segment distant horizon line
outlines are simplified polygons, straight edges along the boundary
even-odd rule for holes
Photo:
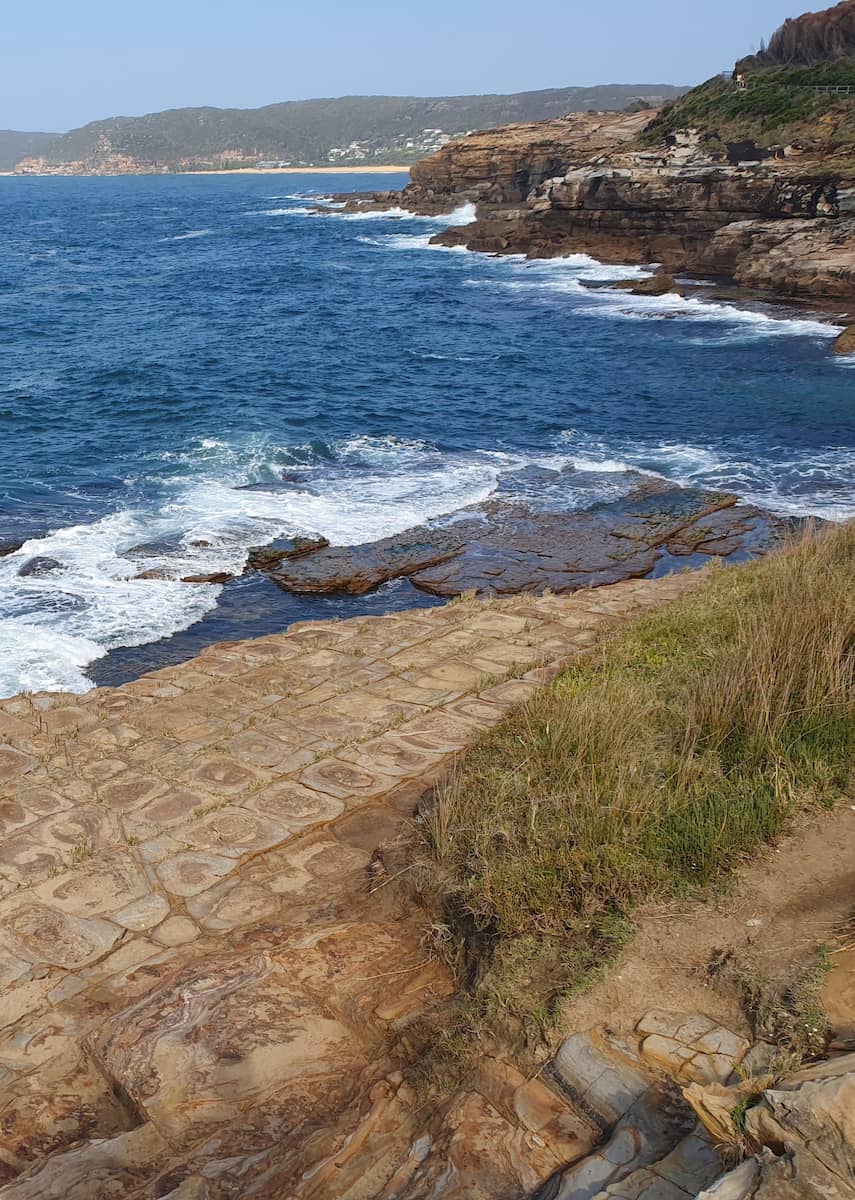
[[[679,89],[689,89],[698,85],[689,83],[643,82],[625,82],[610,81],[605,83],[589,84],[570,84],[524,89],[509,92],[503,91],[417,94],[387,92],[361,93],[357,92],[272,101],[261,105],[195,104],[184,104],[150,109],[136,114],[116,113],[87,120],[62,130],[28,129],[6,127],[0,130],[0,134],[16,134],[61,137],[72,131],[105,121],[118,120],[140,120],[152,116],[192,109],[209,109],[217,111],[251,112],[288,104],[304,104],[345,100],[386,99],[439,100],[485,97],[509,97],[547,92],[555,92],[572,90],[581,91],[614,87],[635,87],[642,88],[665,87]]]

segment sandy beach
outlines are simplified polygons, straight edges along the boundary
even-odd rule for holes
[[[392,174],[409,173],[409,166],[401,165],[376,165],[378,166],[316,167],[247,168],[225,169],[209,169],[194,171],[172,172],[128,172],[128,174],[187,175],[233,175],[324,174],[342,175],[349,174]],[[37,178],[53,176],[53,172],[32,175],[10,171],[1,171],[0,177],[33,177]],[[81,172],[70,177],[102,177],[93,173]]]

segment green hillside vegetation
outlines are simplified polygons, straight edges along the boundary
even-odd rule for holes
[[[852,784],[855,743],[855,522],[800,540],[752,566],[713,568],[684,599],[629,626],[539,694],[506,723],[483,736],[416,835],[408,876],[418,898],[431,911],[433,941],[455,970],[462,990],[457,1024],[446,1020],[428,1034],[439,1073],[465,1057],[478,1035],[549,1024],[560,1002],[591,981],[631,936],[633,912],[644,902],[702,894],[807,810],[833,806]]]
[[[761,148],[792,144],[817,155],[849,157],[855,150],[855,94],[816,93],[815,86],[855,86],[855,59],[845,59],[812,67],[774,68],[746,72],[748,87],[744,92],[737,89],[733,80],[716,77],[666,105],[646,129],[641,139],[643,145],[654,146],[678,130],[693,127],[705,130],[710,137],[724,143],[751,139]]]
[[[53,133],[29,132],[21,132],[9,130],[0,130],[0,171],[10,171],[21,158],[41,154],[56,139],[57,135]]]
[[[79,162],[114,153],[157,166],[199,165],[203,161],[241,165],[261,158],[313,164],[326,163],[333,148],[344,150],[360,142],[359,152],[339,156],[342,163],[358,159],[361,153],[377,163],[415,160],[426,152],[423,147],[406,145],[427,130],[440,130],[449,135],[515,122],[545,119],[587,109],[620,109],[641,95],[657,103],[686,90],[663,84],[632,84],[582,88],[561,88],[507,95],[431,98],[369,96],[287,102],[252,110],[207,108],[174,109],[137,118],[118,117],[91,123],[55,139],[42,151],[50,163]]]
[[[827,94],[813,90],[819,87],[855,87],[855,0],[844,0],[832,8],[785,21],[760,52],[738,61],[732,77],[716,77],[666,105],[640,138],[643,145],[656,146],[680,129],[697,128],[704,132],[708,149],[726,154],[726,144],[752,141],[761,149],[790,145],[827,160],[826,166],[855,176],[855,95]],[[736,87],[736,76],[744,76],[747,86],[743,91]]]

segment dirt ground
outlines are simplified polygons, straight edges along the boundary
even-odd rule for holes
[[[736,998],[721,994],[708,981],[706,968],[716,951],[735,951],[751,960],[759,974],[782,984],[798,975],[823,943],[829,943],[855,912],[855,805],[846,800],[834,813],[811,818],[787,838],[741,869],[723,894],[703,904],[676,904],[647,908],[638,916],[636,936],[621,958],[592,990],[567,1006],[558,1027],[562,1036],[606,1022],[618,1034],[628,1034],[649,1008],[706,1013],[734,1030],[750,1033]]]

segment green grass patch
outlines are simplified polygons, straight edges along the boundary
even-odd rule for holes
[[[550,1022],[558,1004],[588,983],[631,937],[633,913],[642,902],[702,893],[789,826],[799,811],[833,805],[850,783],[855,741],[855,522],[807,537],[753,565],[713,569],[686,598],[625,628],[477,744],[418,831],[409,875],[419,899],[432,913],[434,942],[456,971],[462,990],[457,1024],[444,1014],[434,1048],[459,1050],[484,1031],[535,1029]]]
[[[848,59],[812,68],[779,68],[748,73],[749,89],[739,92],[731,80],[717,77],[701,85],[663,108],[641,135],[640,144],[650,147],[661,144],[666,137],[684,128],[698,128],[722,143],[753,139],[761,147],[793,143],[822,154],[850,152],[855,145],[855,96],[815,93],[808,85],[832,86],[843,85],[855,86],[855,61]]]

